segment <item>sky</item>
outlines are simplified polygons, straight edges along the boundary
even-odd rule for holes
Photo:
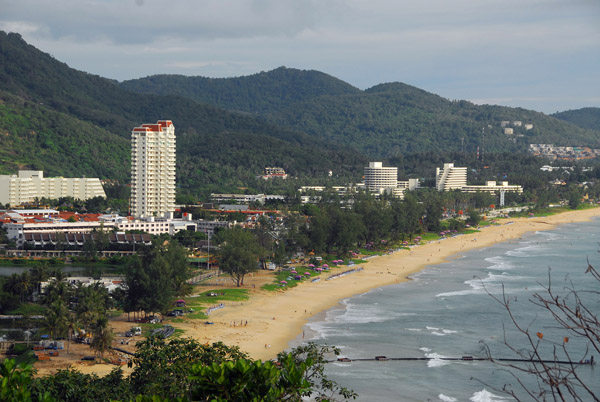
[[[479,104],[494,104],[525,108],[547,113],[600,105],[600,0],[187,0],[0,0],[0,30],[20,33],[26,41],[73,68],[120,81],[158,74],[176,74],[217,78],[249,75],[283,66],[301,69],[322,71],[361,89],[388,82],[403,82],[450,99],[463,99]]]

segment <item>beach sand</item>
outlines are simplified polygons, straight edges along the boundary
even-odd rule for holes
[[[325,280],[327,274],[322,275],[322,280],[314,283],[308,282],[300,284],[296,287],[275,293],[258,290],[251,290],[251,300],[227,304],[225,308],[214,311],[210,316],[211,325],[204,325],[204,322],[176,324],[177,328],[185,329],[186,335],[203,342],[211,342],[222,341],[226,344],[239,347],[254,359],[272,359],[280,352],[287,349],[290,342],[302,334],[302,328],[313,315],[329,309],[344,299],[383,286],[406,281],[410,275],[423,269],[429,265],[442,263],[453,256],[459,256],[466,251],[490,246],[496,243],[520,237],[527,232],[549,230],[562,223],[586,221],[596,216],[600,216],[600,207],[578,211],[572,211],[541,218],[512,218],[499,220],[499,224],[482,228],[480,232],[453,237],[370,259],[368,263],[359,265],[363,270],[329,281]],[[333,272],[341,272],[344,267]]]

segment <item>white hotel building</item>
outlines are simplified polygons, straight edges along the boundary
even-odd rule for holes
[[[37,198],[42,198],[57,199],[63,197],[72,197],[76,199],[85,200],[96,197],[100,197],[107,198],[99,178],[66,178],[60,177],[44,178],[43,171],[24,170],[20,170],[17,175],[0,175],[0,204],[7,204],[12,207],[32,202]]]
[[[167,212],[175,211],[175,161],[176,151],[175,130],[173,124],[170,120],[162,120],[154,124],[144,124],[133,129],[131,144],[131,215],[138,218],[157,216],[164,216]]]
[[[519,185],[511,185],[506,181],[498,183],[494,181],[487,181],[485,185],[467,185],[467,167],[455,167],[453,163],[444,163],[444,169],[436,168],[436,186],[439,191],[459,190],[463,192],[468,192],[472,193],[477,192],[499,193],[510,192],[522,193],[524,189]],[[503,201],[501,201],[501,205],[503,205]]]
[[[445,163],[442,169],[436,167],[436,187],[438,191],[460,190],[467,185],[467,167],[455,167],[453,163]]]
[[[381,162],[369,162],[369,166],[364,168],[364,173],[365,177],[364,180],[365,186],[369,191],[380,192],[386,189],[396,189],[398,186],[398,167],[383,167]]]

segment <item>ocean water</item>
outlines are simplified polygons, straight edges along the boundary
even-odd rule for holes
[[[460,357],[466,355],[485,357],[484,348],[488,347],[494,357],[517,358],[504,344],[505,336],[514,347],[527,347],[526,339],[516,331],[505,309],[487,293],[501,297],[503,291],[511,300],[512,310],[520,324],[561,344],[565,333],[559,330],[544,310],[533,305],[529,299],[534,292],[543,292],[550,270],[554,289],[561,289],[571,281],[578,290],[599,286],[586,275],[587,259],[595,266],[600,267],[600,220],[563,225],[551,231],[534,233],[486,248],[458,255],[448,263],[432,266],[413,276],[413,281],[384,287],[344,300],[336,307],[315,317],[305,328],[304,340],[338,346],[342,351],[342,355],[351,358],[372,358],[377,355],[392,357],[433,357],[428,361],[374,361],[328,364],[327,373],[332,379],[358,392],[360,401],[507,401],[511,399],[497,390],[507,383],[520,390],[511,373],[488,361],[445,361],[435,357]],[[577,373],[600,392],[600,366],[581,366]],[[578,361],[585,353],[585,344],[571,338],[568,345],[572,357]],[[589,298],[588,303],[593,311],[600,313],[600,300],[596,297]],[[530,386],[535,386],[535,379],[520,375],[520,379]],[[545,353],[551,358],[552,351],[547,349]]]

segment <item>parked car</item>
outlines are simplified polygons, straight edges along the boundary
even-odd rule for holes
[[[173,317],[182,316],[184,315],[184,311],[180,309],[176,309],[171,311],[166,315]]]

